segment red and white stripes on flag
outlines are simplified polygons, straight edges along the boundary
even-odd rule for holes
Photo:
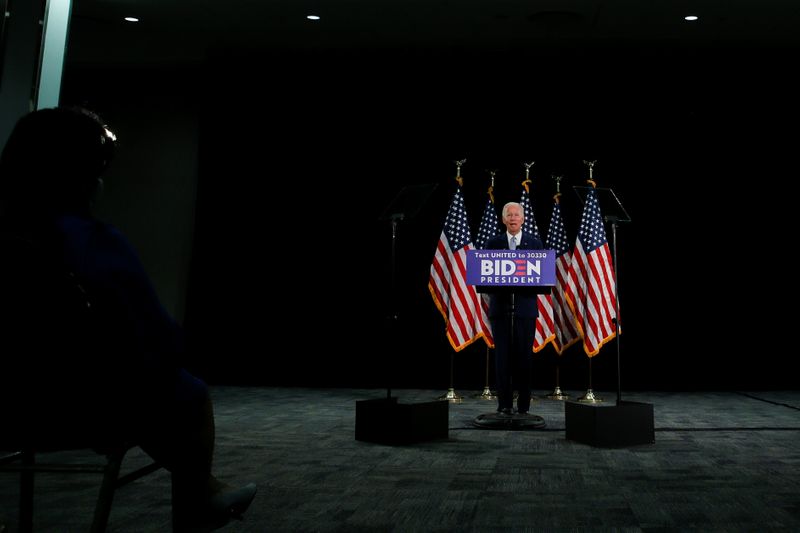
[[[565,295],[571,258],[565,227],[563,221],[559,199],[560,193],[554,197],[554,204],[545,248],[556,250],[556,284],[553,288],[551,296],[553,311],[555,336],[551,342],[555,350],[559,355],[570,346],[580,339],[580,334],[578,330],[574,313],[568,304]]]
[[[549,343],[553,341],[555,337],[554,308],[551,294],[539,294],[537,302],[539,315],[536,320],[536,324],[534,340],[532,350],[535,354],[540,351]]]
[[[473,286],[466,283],[466,252],[473,248],[462,194],[460,185],[454,194],[434,256],[430,271],[428,287],[435,304],[445,320],[447,337],[455,351],[460,351],[482,336],[490,347],[494,345],[487,315],[481,303],[481,299]]]
[[[600,210],[594,183],[590,182],[592,186],[587,194],[579,230],[568,273],[566,296],[569,305],[575,314],[576,322],[583,339],[584,350],[589,357],[596,355],[604,344],[615,337],[616,302],[615,279],[612,260]]]
[[[536,320],[534,341],[532,349],[534,353],[541,351],[546,345],[554,339],[555,335],[552,295],[539,294],[537,299],[538,311],[538,317]],[[529,191],[531,180],[527,178],[522,183],[523,188],[520,203],[523,207],[524,215],[523,232],[531,234],[541,240],[536,222]]]

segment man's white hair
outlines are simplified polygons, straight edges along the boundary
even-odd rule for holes
[[[502,216],[505,217],[507,213],[508,208],[512,206],[517,206],[520,210],[523,216],[524,216],[524,208],[520,203],[516,202],[507,202],[503,207],[502,212]]]

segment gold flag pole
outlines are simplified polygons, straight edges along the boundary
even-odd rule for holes
[[[530,169],[535,163],[535,161],[527,162],[522,161],[525,168],[525,178],[522,183],[523,188],[527,191],[530,200],[532,201],[530,188],[532,184],[532,181],[530,177]],[[533,388],[531,388],[531,403],[537,402],[538,400],[534,393]],[[531,353],[527,354],[531,357],[534,355]],[[515,399],[517,394],[515,393]],[[527,214],[526,215],[526,221],[527,219]],[[537,299],[538,302],[538,296]],[[513,316],[512,319],[513,322]]]
[[[594,395],[592,388],[592,357],[589,357],[589,385],[586,393],[582,397],[578,398],[578,402],[589,403],[599,403],[603,401],[603,399]],[[597,160],[588,161],[583,159],[583,163],[586,164],[589,170],[589,178],[588,182],[593,188],[595,185],[593,178],[593,168]]]
[[[444,395],[438,397],[437,400],[445,400],[449,401],[453,403],[461,403],[464,398],[456,393],[453,385],[454,381],[454,353],[451,353],[450,364],[450,386],[447,391]]]
[[[552,392],[545,397],[554,400],[566,400],[570,398],[569,394],[563,393],[560,387],[560,353],[556,351],[555,378],[555,386]],[[563,178],[563,176],[552,175],[551,177],[556,183],[556,193],[554,196],[554,202],[559,203],[561,195],[560,188],[560,184]]]
[[[556,384],[552,392],[546,396],[548,399],[557,400],[566,400],[570,398],[569,394],[563,393],[559,385],[559,365],[557,361],[555,369],[556,379]]]
[[[589,357],[589,386],[586,393],[578,399],[578,402],[587,403],[600,403],[604,400],[602,398],[595,396],[592,387],[592,372],[591,367],[592,357]]]
[[[455,403],[460,403],[463,399],[463,397],[457,394],[454,387],[454,353],[451,352],[450,363],[450,386],[445,394],[437,398],[437,400],[446,400]],[[463,186],[463,179],[461,175],[461,168],[466,161],[466,159],[453,161],[455,162],[457,169],[457,173],[455,179],[460,187]]]
[[[493,400],[497,398],[495,393],[490,389],[489,381],[490,359],[490,349],[487,345],[486,349],[485,370],[485,385],[482,393],[477,396],[478,398],[488,400]]]
[[[490,349],[488,345],[486,347],[485,370],[485,385],[483,390],[480,394],[475,396],[477,398],[487,400],[495,400],[497,397],[495,393],[490,389],[489,377],[490,369]],[[494,205],[493,190],[494,188],[496,171],[494,170],[488,170],[491,179],[488,193]]]

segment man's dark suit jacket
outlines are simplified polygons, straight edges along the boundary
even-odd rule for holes
[[[489,313],[489,319],[500,319],[509,317],[512,290],[504,287],[497,288],[485,288],[481,291],[490,294]],[[514,316],[522,318],[538,318],[538,306],[537,301],[538,295],[531,289],[514,292]],[[517,249],[534,250],[545,248],[541,240],[530,234],[521,232],[521,242],[517,245]],[[483,249],[509,249],[507,231],[503,232],[489,239]]]

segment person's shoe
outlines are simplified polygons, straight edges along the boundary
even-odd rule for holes
[[[247,509],[255,497],[257,491],[257,487],[253,482],[239,488],[227,488],[220,491],[211,498],[209,507],[213,516],[227,519],[234,518],[241,518],[241,516]]]
[[[513,413],[511,408],[503,408],[499,410],[498,409],[498,414],[503,417],[509,416],[513,416]]]
[[[221,485],[222,487],[208,499],[204,506],[196,504],[187,507],[184,502],[176,507],[176,503],[173,499],[173,532],[178,533],[208,533],[226,526],[233,519],[242,519],[242,515],[250,505],[258,489],[255,484],[251,483],[239,488]]]
[[[241,520],[243,514],[255,498],[257,489],[255,483],[249,483],[242,487],[233,487],[216,481],[217,487],[214,493],[203,503],[196,502],[192,503],[184,497],[176,500],[173,495],[172,508],[172,524],[174,533],[208,533],[226,526],[233,519]]]

